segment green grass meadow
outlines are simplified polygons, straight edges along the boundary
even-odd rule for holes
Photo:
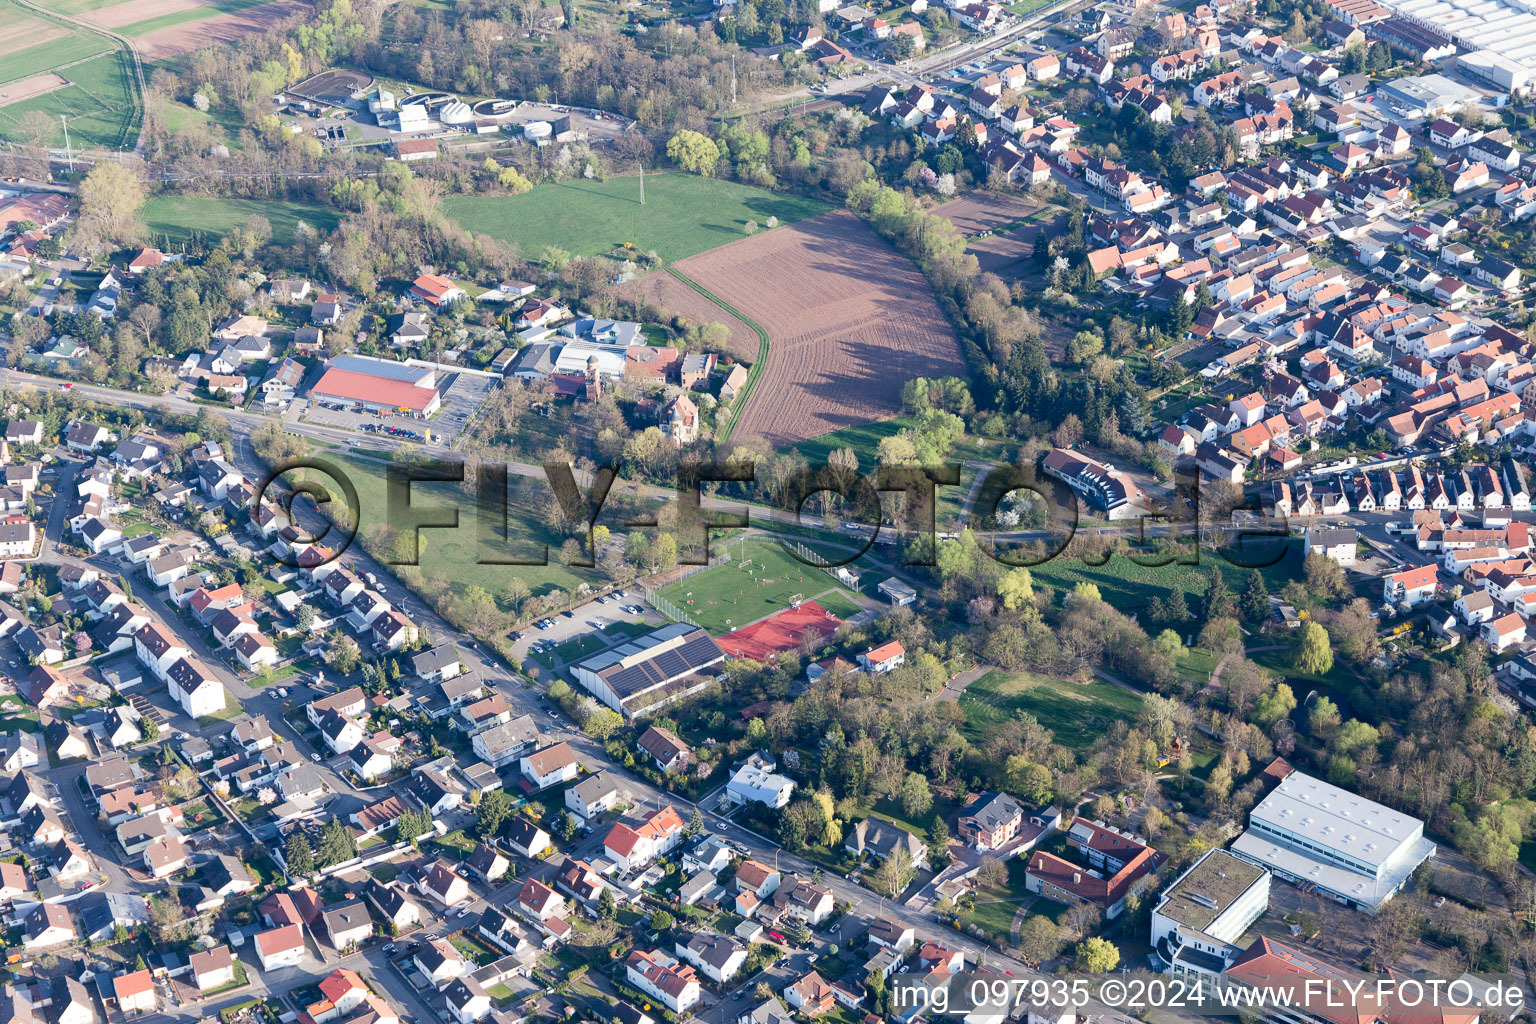
[[[1134,721],[1141,709],[1142,698],[1116,685],[1097,680],[1083,685],[1029,672],[1013,673],[993,669],[971,684],[958,701],[966,716],[965,731],[973,742],[981,742],[996,724],[1011,719],[1016,711],[1024,711],[1035,716],[1042,726],[1051,730],[1059,744],[1075,749],[1087,748],[1115,720]]]
[[[61,70],[60,74],[72,83],[67,87],[0,108],[0,136],[16,130],[22,115],[32,111],[43,111],[54,120],[53,137],[46,142],[50,145],[63,146],[64,134],[58,119],[61,114],[67,116],[70,143],[76,148],[131,149],[135,143],[140,111],[130,58],[123,50],[109,51],[94,58]],[[105,40],[92,36],[80,36],[83,41],[91,43],[96,51],[100,51]],[[73,44],[73,38],[56,41],[48,46]]]
[[[420,533],[425,545],[420,568],[426,576],[442,575],[457,594],[476,584],[498,599],[506,593],[510,579],[520,577],[534,595],[572,589],[584,582],[593,583],[602,578],[596,569],[570,568],[559,561],[558,539],[552,538],[547,565],[484,564],[493,558],[531,561],[541,557],[540,543],[550,535],[539,521],[533,490],[543,483],[513,477],[507,504],[507,543],[482,543],[482,539],[494,536],[495,522],[480,523],[473,491],[458,483],[413,483],[410,491],[413,509],[458,509],[459,525],[452,529],[424,528]],[[379,462],[343,456],[332,450],[316,451],[315,459],[335,463],[356,488],[360,510],[360,537],[387,523],[386,467]],[[316,473],[313,478],[335,494],[336,482]]]
[[[781,194],[733,182],[676,173],[661,173],[644,176],[645,205],[639,204],[640,179],[634,176],[539,185],[524,195],[495,197],[477,196],[446,197],[444,210],[463,227],[515,245],[525,258],[534,258],[549,245],[579,256],[597,256],[630,242],[641,251],[655,250],[664,260],[675,261],[744,237],[743,228],[750,219],[762,225],[773,215],[783,224],[828,212],[829,207],[820,201]]]
[[[173,198],[155,198],[146,203],[142,216],[154,239],[169,238],[172,242],[183,240],[199,232],[211,237],[219,237],[239,226],[254,214],[264,217],[271,223],[274,241],[285,244],[292,242],[299,221],[303,221],[322,233],[332,231],[340,221],[340,212],[327,207],[299,202],[282,202],[227,198],[193,198],[177,196]]]
[[[824,608],[842,618],[858,610],[850,592],[825,571],[799,562],[774,541],[749,540],[730,543],[728,561],[674,583],[660,591],[661,596],[672,602],[710,633],[725,633],[788,608],[792,595],[801,594],[804,600],[815,600]],[[745,559],[753,562],[750,570],[739,567]],[[715,551],[722,542],[716,541]]]

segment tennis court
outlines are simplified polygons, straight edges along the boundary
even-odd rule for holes
[[[819,640],[831,635],[841,623],[840,619],[814,601],[806,601],[798,606],[790,608],[719,638],[719,646],[728,654],[761,662],[769,660],[778,653],[798,648],[808,635]]]

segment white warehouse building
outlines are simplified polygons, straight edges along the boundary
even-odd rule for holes
[[[1422,821],[1300,772],[1291,772],[1250,814],[1249,827],[1231,846],[1231,853],[1296,884],[1310,886],[1343,904],[1374,913],[1403,887],[1416,868],[1436,854],[1436,845],[1424,837]]]

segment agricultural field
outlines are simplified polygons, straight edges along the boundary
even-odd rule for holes
[[[8,1],[0,4],[0,17],[6,24],[5,34],[0,37],[0,83],[7,83],[49,71],[95,55],[112,51],[118,45],[109,39],[40,16]]]
[[[960,698],[959,703],[966,716],[965,732],[973,742],[982,742],[998,723],[1012,719],[1017,711],[1027,712],[1053,733],[1057,742],[1073,749],[1088,747],[1114,721],[1134,721],[1140,711],[1142,698],[1114,684],[1098,680],[1081,684],[1028,672],[1012,674],[993,669],[971,684]]]
[[[839,429],[863,426],[899,415],[902,384],[916,377],[943,377],[965,372],[954,333],[916,267],[850,213],[840,211],[744,239],[681,262],[675,269],[766,330],[771,343],[766,365],[735,425],[732,440],[762,439],[773,449],[786,448]]]
[[[826,610],[842,618],[859,611],[851,593],[824,570],[799,562],[774,541],[750,540],[731,543],[724,561],[662,589],[659,594],[676,605],[704,629],[718,635],[789,608],[793,596],[799,594],[804,601],[814,599]],[[717,551],[725,545],[717,541]]]
[[[187,239],[196,231],[211,237],[222,236],[254,215],[265,217],[271,223],[274,241],[285,244],[291,242],[301,220],[322,233],[334,230],[340,219],[338,211],[327,207],[299,202],[260,201],[231,198],[198,198],[178,196],[174,198],[157,198],[146,202],[142,217],[154,239],[174,242]]]
[[[950,221],[963,236],[970,237],[1025,219],[1043,209],[1042,205],[1014,195],[986,192],[975,192],[935,207],[931,212]]]
[[[681,316],[694,323],[721,323],[731,332],[724,351],[740,362],[750,364],[757,358],[758,338],[752,328],[696,290],[665,271],[658,271],[634,279],[621,287],[620,291],[628,298],[649,303],[658,310],[661,320]]]
[[[67,115],[70,143],[78,149],[132,149],[136,141],[141,112],[131,61],[126,52],[101,45],[109,42],[100,37],[84,35],[77,37],[100,55],[53,71],[40,73],[0,90],[14,97],[0,106],[0,134],[13,137],[24,115],[35,110],[47,114],[52,123],[51,136],[43,140],[45,145],[62,146],[64,137],[59,115]],[[57,41],[68,48],[74,46],[74,39]]]
[[[576,256],[598,256],[630,243],[641,251],[654,250],[665,261],[681,260],[740,238],[748,221],[764,224],[771,215],[784,224],[823,214],[829,207],[816,200],[784,195],[732,182],[674,173],[660,173],[644,177],[645,205],[639,203],[640,180],[633,176],[597,181],[582,180],[540,185],[524,195],[495,197],[465,196],[445,198],[444,210],[465,228],[516,246],[522,256],[534,260],[545,247],[555,247]]]

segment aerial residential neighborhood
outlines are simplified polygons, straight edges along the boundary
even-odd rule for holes
[[[1242,1017],[1282,1024],[1494,1024],[1532,998],[1536,767],[1536,13],[1518,0],[941,0],[574,3],[26,0],[0,38],[0,906],[8,933],[0,1018],[25,1024],[392,1024],[917,1022],[1107,1024],[1203,1016],[1190,1006],[1127,1006],[1114,985],[1254,1004]],[[997,996],[1033,982],[1062,984],[1047,1006]],[[1406,978],[1437,982],[1428,1005],[1389,989]]]

